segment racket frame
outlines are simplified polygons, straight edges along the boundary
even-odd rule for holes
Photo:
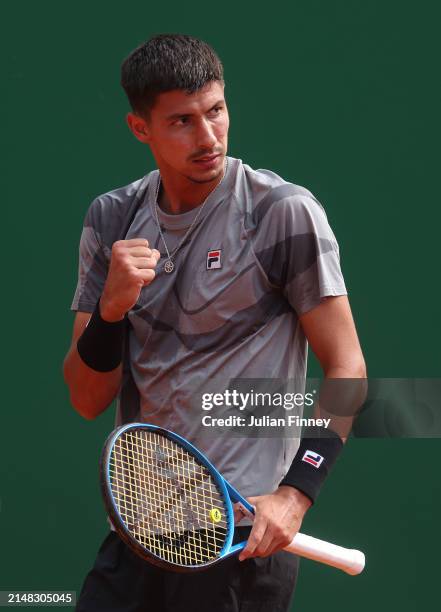
[[[254,507],[225,479],[204,454],[183,437],[173,432],[159,426],[142,423],[130,423],[117,428],[108,437],[104,445],[100,460],[100,485],[105,506],[114,529],[124,542],[142,558],[162,568],[185,573],[203,570],[216,564],[227,557],[236,554],[246,546],[246,541],[232,545],[234,533],[234,514],[232,502],[240,502],[250,512],[254,514]],[[123,433],[140,429],[146,430],[161,435],[182,447],[196,458],[210,473],[222,496],[226,513],[227,532],[223,546],[216,558],[205,563],[182,565],[167,561],[146,548],[132,536],[121,517],[114,499],[112,491],[110,469],[110,458],[116,442]]]

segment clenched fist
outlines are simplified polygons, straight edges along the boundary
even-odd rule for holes
[[[155,268],[160,257],[159,250],[149,248],[149,242],[145,239],[117,240],[113,245],[109,270],[100,301],[100,314],[103,319],[110,322],[122,320],[127,312],[137,302],[142,288],[150,284],[155,276]]]

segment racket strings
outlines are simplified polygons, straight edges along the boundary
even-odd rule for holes
[[[113,497],[121,518],[132,536],[146,549],[160,558],[178,565],[195,565],[207,563],[219,556],[228,533],[226,508],[222,495],[208,469],[183,447],[162,435],[145,429],[127,431],[117,439],[112,451],[109,464]]]

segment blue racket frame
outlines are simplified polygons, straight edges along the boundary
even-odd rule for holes
[[[130,423],[114,430],[106,440],[101,457],[100,466],[100,479],[102,493],[105,505],[111,521],[116,531],[126,544],[144,559],[164,568],[180,572],[186,572],[202,570],[207,568],[230,556],[238,554],[246,545],[246,541],[241,542],[233,545],[234,528],[234,518],[233,503],[240,502],[250,513],[254,514],[254,508],[220,473],[203,453],[183,437],[169,430],[158,426],[142,423]],[[120,515],[112,494],[109,459],[116,441],[123,433],[137,429],[143,429],[157,433],[177,443],[197,458],[210,472],[223,496],[227,513],[227,534],[224,545],[217,558],[204,564],[192,565],[181,565],[172,563],[161,558],[144,548],[130,533]]]

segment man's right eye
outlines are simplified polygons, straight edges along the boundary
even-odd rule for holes
[[[181,117],[180,117],[173,122],[173,125],[178,125],[176,126],[182,125],[186,125],[189,121],[189,117],[187,116],[183,116]]]

